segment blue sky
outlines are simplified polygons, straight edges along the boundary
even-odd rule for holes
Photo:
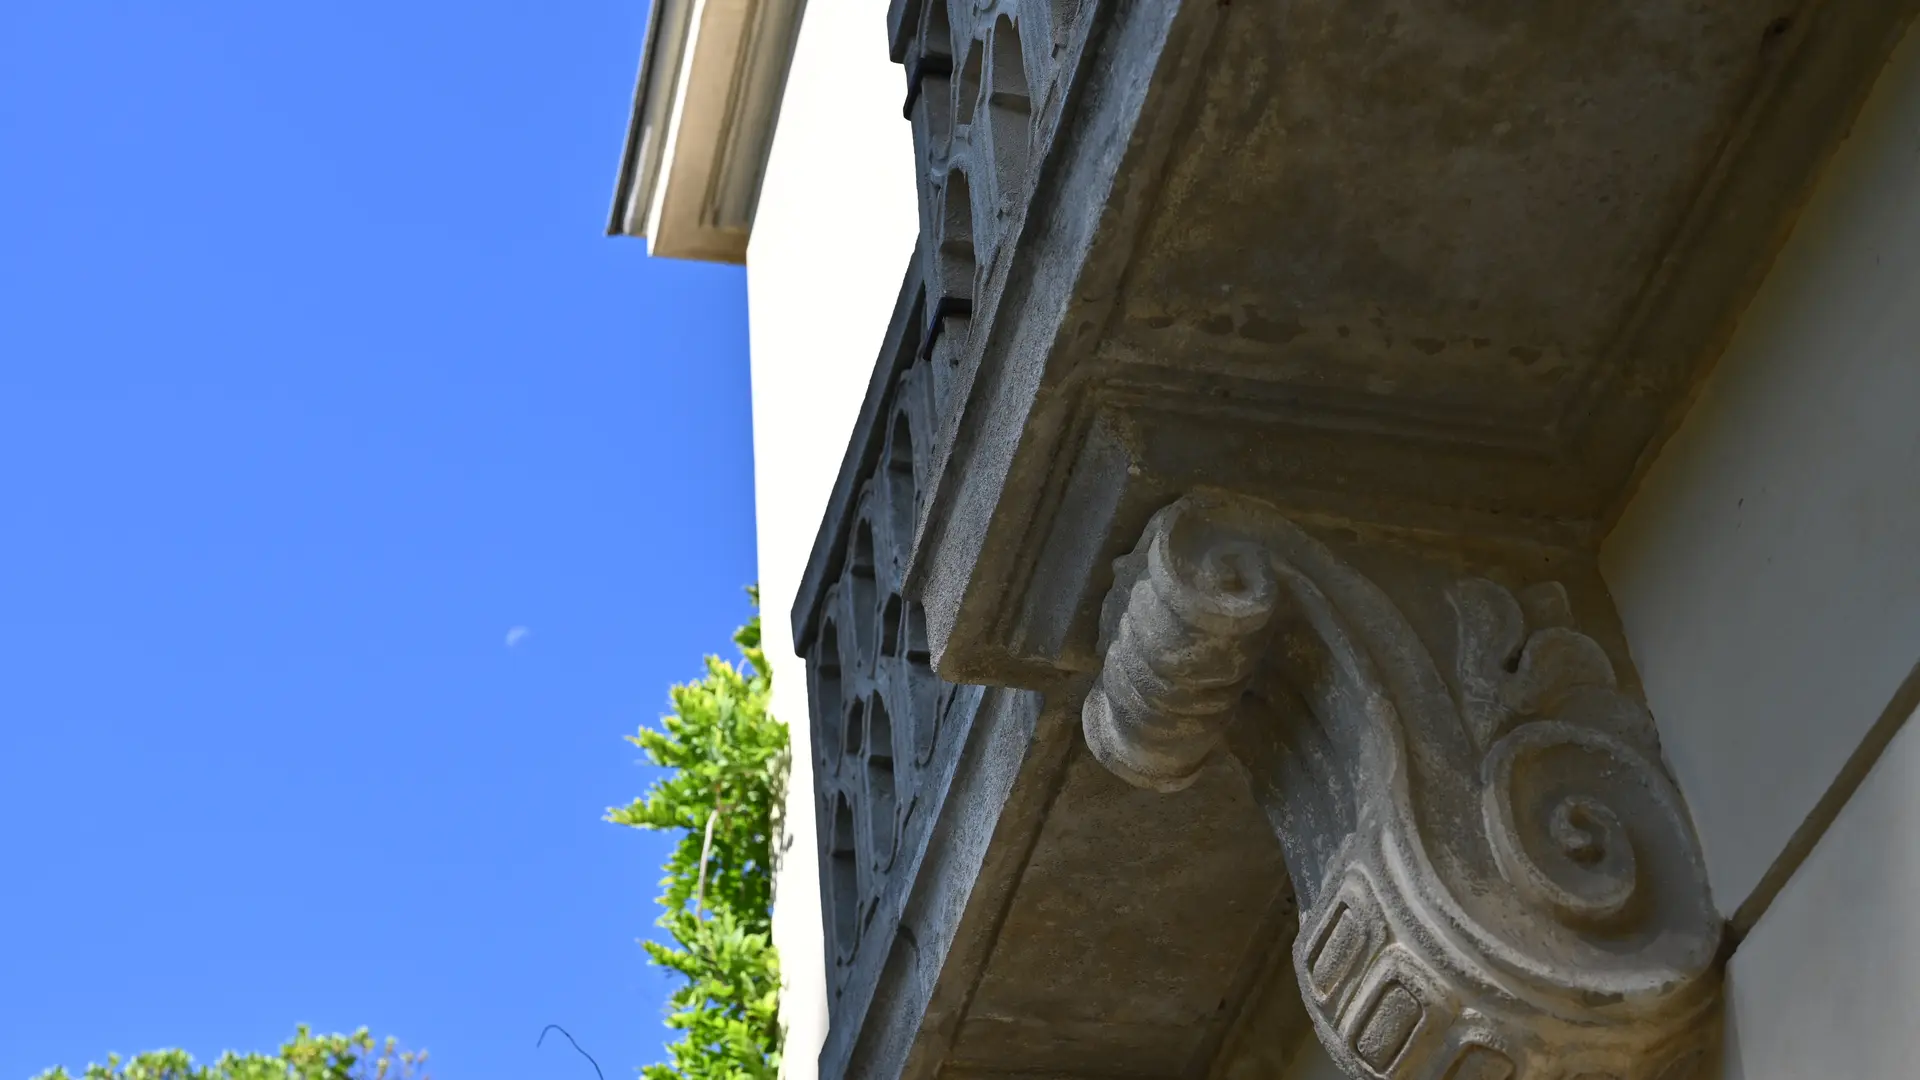
[[[300,1021],[331,1030],[366,1024],[431,1049],[441,1080],[579,1080],[593,1071],[562,1044],[533,1049],[543,1024],[564,1023],[615,1080],[659,1056],[666,982],[641,954],[666,841],[598,821],[648,781],[621,735],[658,717],[668,684],[696,674],[701,653],[727,650],[753,574],[744,279],[736,269],[646,259],[641,243],[602,237],[643,32],[644,0],[567,3],[117,3],[9,0],[0,15],[0,733],[0,1080],[155,1046],[272,1048]]]

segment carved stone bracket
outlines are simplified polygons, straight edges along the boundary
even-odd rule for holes
[[[1479,577],[1410,586],[1419,574],[1388,574],[1397,597],[1267,503],[1198,493],[1155,514],[1136,550],[1121,559],[1102,617],[1102,667],[1082,713],[1090,749],[1113,772],[1137,786],[1172,792],[1192,781],[1209,755],[1225,750],[1244,766],[1282,846],[1302,907],[1294,970],[1320,1039],[1348,1075],[1403,1080],[1687,1080],[1706,1054],[1718,1016],[1720,921],[1708,895],[1700,849],[1679,793],[1660,766],[1651,716],[1620,682],[1606,649],[1575,627],[1566,590],[1552,581],[1513,590]]]

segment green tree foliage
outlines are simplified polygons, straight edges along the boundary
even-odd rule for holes
[[[737,665],[709,655],[704,678],[671,689],[672,712],[662,718],[660,729],[644,728],[629,738],[653,763],[671,771],[630,806],[608,810],[609,822],[682,834],[665,868],[659,923],[675,944],[643,943],[653,963],[682,975],[686,981],[672,996],[667,1025],[686,1034],[670,1048],[672,1063],[643,1068],[645,1080],[773,1080],[778,1073],[782,1035],[777,1018],[779,972],[770,923],[775,818],[783,798],[788,746],[788,729],[769,715],[770,671],[761,647],[757,590],[750,590],[757,613],[733,637],[744,659]]]
[[[363,1028],[351,1035],[314,1035],[304,1024],[276,1055],[225,1053],[212,1065],[197,1065],[185,1051],[175,1049],[140,1053],[125,1061],[112,1054],[105,1065],[91,1064],[77,1078],[57,1067],[40,1075],[36,1080],[430,1080],[425,1071],[426,1053],[401,1050],[391,1037],[379,1043]]]

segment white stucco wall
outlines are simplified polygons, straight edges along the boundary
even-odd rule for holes
[[[1920,35],[1908,34],[1750,308],[1729,351],[1604,548],[1602,560],[1672,766],[1700,829],[1718,904],[1729,914],[1745,903],[1883,712],[1897,717],[1896,692],[1920,659]],[[1910,722],[1899,733],[1735,953],[1729,969],[1726,1080],[1789,1080],[1827,1076],[1874,1080],[1920,1076],[1920,758],[1920,731]]]
[[[1920,920],[1914,916],[1920,905],[1920,727],[1908,722],[1733,959],[1729,967],[1726,1080],[1798,1080],[1843,1076],[1849,1080],[1908,1080],[1920,1072]]]
[[[754,439],[756,521],[765,646],[774,669],[774,710],[796,737],[787,823],[790,846],[776,883],[774,934],[788,985],[782,1008],[788,1031],[784,1074],[794,1080],[812,1080],[826,1026],[823,938],[818,885],[806,690],[802,663],[794,654],[789,613],[915,242],[918,226],[910,131],[900,112],[905,75],[889,61],[885,35],[887,0],[831,0],[807,5],[776,130],[747,258]]]
[[[1748,311],[1728,352],[1602,550],[1602,568],[1611,586],[1670,761],[1701,832],[1717,902],[1730,913],[1745,901],[1920,658],[1920,35],[1910,34],[1894,57]]]

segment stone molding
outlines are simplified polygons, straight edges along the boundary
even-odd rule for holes
[[[1102,616],[1101,668],[1083,709],[1083,727],[1094,756],[1125,781],[1162,792],[1182,789],[1214,752],[1231,753],[1245,769],[1284,849],[1302,909],[1294,969],[1318,1035],[1347,1075],[1395,1080],[1683,1080],[1706,1058],[1718,1018],[1720,921],[1708,893],[1701,852],[1680,795],[1659,764],[1652,717],[1620,681],[1609,653],[1576,625],[1565,588],[1547,580],[1513,590],[1479,576],[1438,581],[1432,571],[1392,575],[1399,588],[1428,594],[1396,597],[1269,504],[1240,496],[1190,494],[1155,514],[1136,549],[1119,560]],[[1430,643],[1408,611],[1451,611],[1451,640]]]
[[[805,643],[818,793],[824,918],[832,969],[830,984],[838,999],[856,962],[905,839],[926,814],[920,795],[921,778],[945,734],[943,721],[953,709],[958,688],[938,680],[931,667],[919,606],[900,593],[906,547],[899,537],[910,528],[917,491],[916,432],[925,429],[925,362],[901,370],[889,390],[879,456],[859,487],[835,580],[823,591],[818,631]]]
[[[912,126],[921,222],[923,272],[929,295],[922,346],[932,354],[947,336],[943,367],[957,364],[983,271],[1012,240],[1011,228],[1029,197],[1031,159],[1036,135],[1035,105],[1044,101],[1062,13],[1049,4],[1004,0],[924,0],[897,7],[896,57],[907,67],[908,90],[903,113]]]
[[[901,591],[911,532],[928,468],[926,447],[937,404],[930,362],[918,345],[925,288],[912,268],[902,283],[886,337],[792,611],[794,640],[806,664],[816,820],[829,1014],[833,1026],[827,1053],[836,1056],[838,1075],[896,953],[903,911],[929,844],[963,741],[986,695],[980,689],[943,682],[932,670],[921,608]]]
[[[607,231],[608,235],[646,238],[650,255],[743,264],[778,113],[804,7],[802,0],[652,0],[629,126]]]
[[[954,387],[931,449],[935,462],[908,580],[925,605],[936,667],[961,681],[1036,687],[1087,668],[1105,565],[1138,533],[1148,507],[1205,484],[1325,513],[1413,527],[1480,517],[1511,535],[1579,546],[1596,544],[1719,351],[1916,4],[1689,5],[1660,0],[1490,18],[1484,5],[1231,4],[1134,0],[897,0],[889,44],[908,72],[910,109],[972,99],[955,85],[972,41],[987,55],[1001,26],[1017,29],[1025,65],[1028,137],[1016,163],[976,137],[940,139],[938,124],[916,121],[924,260],[963,249],[968,259],[929,271],[930,348],[951,349],[939,376]],[[990,199],[974,184],[963,231],[940,179],[971,154],[968,175],[1020,176]]]

